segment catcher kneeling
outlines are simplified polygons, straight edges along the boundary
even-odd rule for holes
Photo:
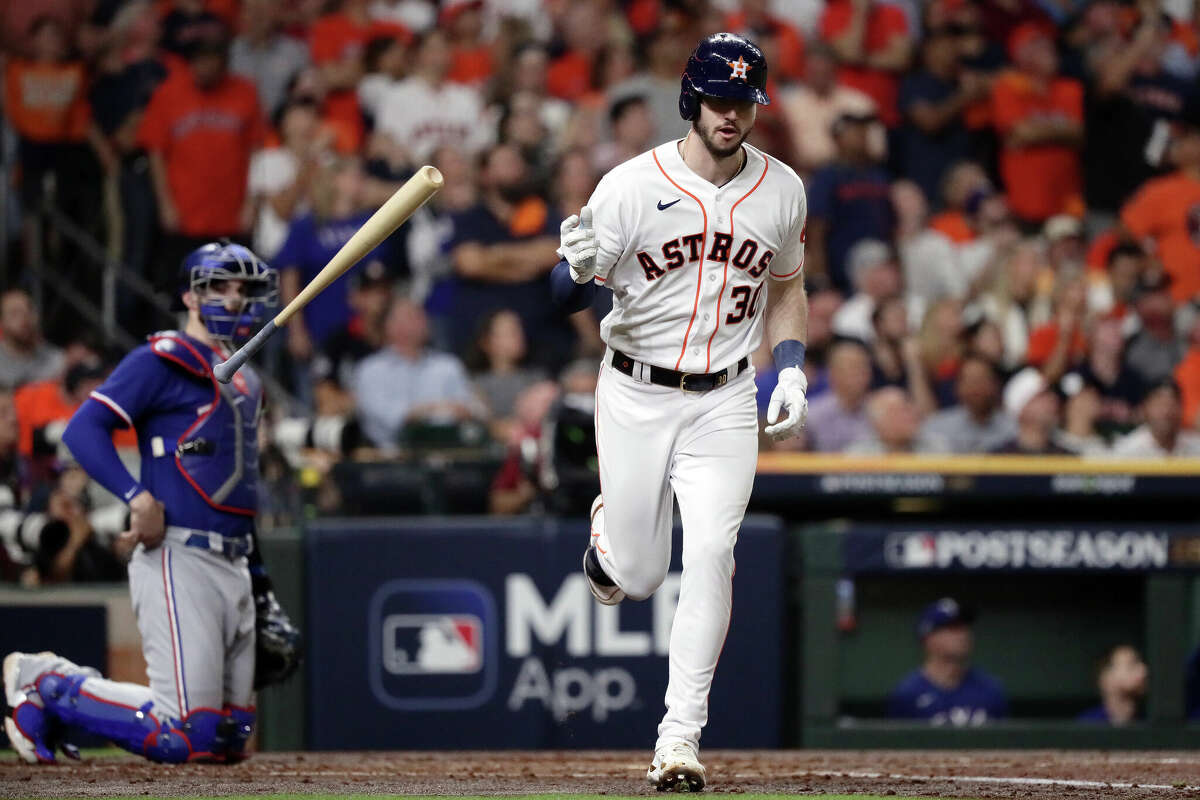
[[[226,358],[229,347],[250,336],[277,295],[277,273],[244,246],[213,242],[191,253],[182,264],[179,303],[188,312],[185,329],[152,334],[148,343],[129,353],[72,418],[62,438],[87,474],[130,505],[130,524],[117,543],[130,556],[128,571],[133,606],[142,640],[150,686],[111,681],[52,653],[10,653],[3,661],[4,689],[12,714],[4,721],[11,745],[27,763],[54,763],[57,748],[78,755],[64,738],[71,727],[103,736],[125,749],[157,762],[240,761],[254,724],[253,690],[292,675],[300,661],[300,636],[276,601],[257,546],[255,527],[258,473],[257,428],[264,401],[261,383],[252,370],[244,367],[231,384],[219,384],[212,367]],[[136,480],[124,467],[111,443],[114,428],[134,427],[142,463]]]

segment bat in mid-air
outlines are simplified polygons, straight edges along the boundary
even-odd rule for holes
[[[228,383],[236,371],[257,352],[277,329],[283,326],[315,297],[389,236],[438,191],[443,186],[443,175],[433,166],[424,166],[386,201],[339,250],[326,265],[288,305],[225,361],[213,367],[215,376],[221,383]]]

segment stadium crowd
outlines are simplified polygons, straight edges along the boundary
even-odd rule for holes
[[[606,303],[564,319],[548,299],[559,221],[584,205],[600,176],[613,166],[687,129],[676,113],[680,70],[700,36],[719,29],[744,33],[765,49],[771,94],[749,141],[784,160],[803,176],[809,197],[805,279],[810,291],[808,433],[787,447],[845,453],[1003,453],[1138,457],[1200,456],[1200,4],[1182,0],[357,0],[44,0],[0,8],[9,213],[20,214],[10,260],[32,269],[47,250],[36,212],[46,201],[98,235],[123,268],[167,293],[177,291],[179,259],[201,243],[223,237],[247,243],[281,271],[282,300],[289,300],[388,195],[422,163],[439,167],[447,185],[413,220],[304,310],[262,362],[299,403],[279,404],[265,474],[327,472],[338,459],[403,457],[419,428],[455,428],[454,446],[487,440],[509,453],[492,486],[490,509],[512,514],[533,503],[545,421],[568,411],[584,414],[602,349],[598,325]],[[5,536],[13,569],[32,582],[107,569],[90,553],[78,477],[57,458],[56,432],[112,363],[112,355],[87,331],[59,317],[44,337],[23,277],[0,297],[0,510],[0,528],[21,529],[33,507],[57,524],[58,556],[33,559],[17,535]],[[134,335],[162,327],[141,299],[122,291],[118,319]],[[764,412],[775,377],[766,349],[754,357]],[[95,274],[55,278],[94,288]]]

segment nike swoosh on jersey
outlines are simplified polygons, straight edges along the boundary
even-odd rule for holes
[[[678,198],[673,201],[669,203],[664,204],[662,201],[658,201],[657,206],[658,210],[663,211],[677,203],[680,202],[681,198]]]

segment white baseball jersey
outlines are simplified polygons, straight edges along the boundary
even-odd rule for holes
[[[648,364],[694,373],[706,373],[726,368],[754,351],[761,341],[768,277],[784,281],[802,274],[807,204],[803,183],[789,166],[753,147],[742,145],[747,155],[743,169],[721,188],[695,174],[684,162],[674,139],[623,163],[603,177],[589,201],[598,247],[596,281],[614,290],[613,310],[601,323],[602,336],[608,345]]]

